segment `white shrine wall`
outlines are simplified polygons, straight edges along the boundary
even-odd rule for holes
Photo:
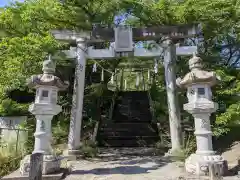
[[[12,150],[16,150],[16,145],[18,146],[18,150],[23,147],[24,143],[27,139],[27,132],[23,129],[19,129],[19,125],[21,125],[26,119],[27,121],[27,116],[12,116],[10,117],[0,117],[0,150],[5,150],[3,149]]]

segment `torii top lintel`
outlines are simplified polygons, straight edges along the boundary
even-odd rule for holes
[[[163,37],[168,37],[172,39],[181,39],[193,37],[200,35],[200,27],[197,23],[192,25],[185,25],[165,26],[161,26],[142,28],[132,28],[133,41],[155,40],[160,38]],[[114,42],[115,40],[115,29],[113,28],[108,28],[99,26],[95,26],[91,32],[79,32],[67,30],[53,30],[52,32],[56,39],[71,42],[76,43],[76,39],[81,38],[85,38],[87,42],[91,43],[102,42]]]

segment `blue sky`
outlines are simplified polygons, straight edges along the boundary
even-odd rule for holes
[[[15,1],[13,0],[0,0],[0,7],[2,7],[6,5],[10,2]],[[22,0],[17,0],[20,1],[24,1]]]

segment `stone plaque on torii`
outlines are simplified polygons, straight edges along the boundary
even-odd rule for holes
[[[86,59],[115,59],[120,56],[153,58],[160,57],[164,52],[165,79],[167,90],[168,104],[169,114],[170,130],[172,147],[171,151],[179,150],[181,147],[181,125],[180,114],[176,92],[176,74],[175,72],[176,56],[188,56],[197,53],[197,46],[185,46],[179,47],[175,45],[175,41],[187,38],[192,38],[199,35],[199,25],[180,25],[176,26],[164,26],[144,28],[133,28],[125,26],[122,26],[114,28],[107,28],[99,26],[95,26],[91,32],[78,32],[66,30],[55,30],[51,32],[57,40],[68,42],[76,46],[67,51],[64,51],[68,58],[76,59],[76,67],[75,78],[76,76],[74,90],[77,97],[73,97],[73,105],[68,144],[68,154],[75,154],[79,153],[78,149],[81,144],[81,126],[85,78],[85,73]],[[165,40],[162,45],[157,48],[149,49],[138,47],[134,47],[134,42],[139,41],[152,41],[157,40],[165,36]],[[111,42],[113,45],[106,49],[94,49],[93,46],[88,47],[88,44],[99,43],[103,42]]]

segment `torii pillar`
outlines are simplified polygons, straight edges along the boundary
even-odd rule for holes
[[[176,70],[175,70],[177,55],[176,50],[176,46],[171,39],[169,39],[165,41],[164,65],[165,73],[165,80],[168,103],[169,122],[170,130],[171,143],[172,147],[166,155],[174,156],[176,153],[182,149],[182,137],[181,130],[182,132],[181,125],[181,121],[179,105],[177,93],[176,82]]]
[[[67,154],[70,155],[76,155],[80,153],[81,139],[82,119],[83,104],[85,80],[86,57],[86,52],[85,52],[87,48],[85,38],[79,38],[75,40],[77,44],[76,55],[77,56],[75,64],[75,75],[72,102],[72,108],[71,112],[70,125],[68,141],[68,150]]]

